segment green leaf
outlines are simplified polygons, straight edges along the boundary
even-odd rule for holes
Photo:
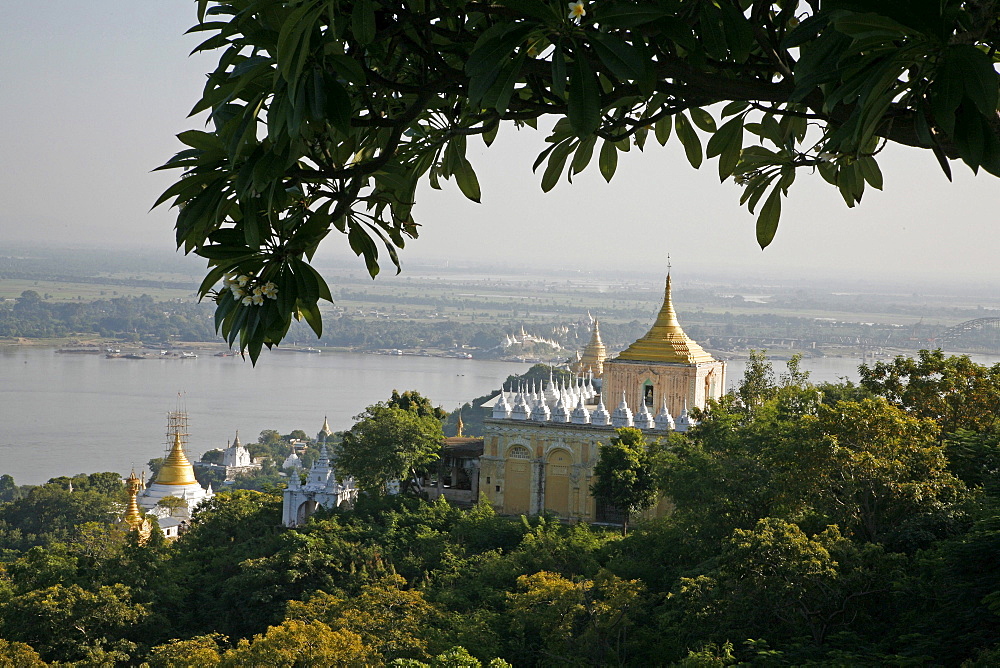
[[[554,94],[560,98],[564,97],[566,93],[567,70],[565,54],[560,44],[556,44],[552,56],[552,90]]]
[[[706,156],[710,158],[721,155],[726,148],[735,143],[742,147],[743,129],[744,116],[736,116],[725,123],[717,130],[709,140],[706,149]]]
[[[847,205],[852,208],[860,201],[864,186],[864,181],[860,174],[860,170],[857,163],[839,164],[838,179],[838,186],[841,194]]]
[[[670,136],[673,124],[672,116],[664,116],[656,121],[654,127],[654,133],[657,141],[662,147],[667,142]]]
[[[777,171],[771,171],[753,178],[752,178],[744,193],[741,198],[741,204],[746,203],[750,212],[754,213],[758,202],[763,195],[768,185],[777,177]]]
[[[964,91],[964,86],[962,82],[962,75],[953,64],[950,68],[947,63],[941,69],[941,74],[928,86],[931,102],[931,111],[934,115],[934,119],[949,136],[955,132],[955,111],[962,102],[962,95]]]
[[[468,160],[462,160],[455,172],[456,181],[460,189],[467,198],[477,203],[481,202],[481,191],[477,176],[471,164]]]
[[[492,127],[491,127],[481,134],[481,138],[486,146],[490,147],[496,139],[500,126],[499,121],[493,123]],[[484,122],[489,124],[489,121]]]
[[[377,260],[378,254],[378,250],[375,244],[366,231],[360,225],[352,224],[348,231],[348,242],[355,254],[364,258],[369,274],[373,278],[378,274],[380,269]]]
[[[817,15],[813,15],[808,17],[787,33],[781,43],[782,49],[790,49],[801,45],[815,38],[828,24],[832,14],[823,12]]]
[[[946,53],[946,60],[954,65],[949,68],[951,76],[958,76],[962,84],[965,95],[971,100],[982,115],[991,117],[996,115],[1000,90],[1000,79],[989,56],[971,44],[951,45]]]
[[[617,166],[618,158],[617,154],[618,152],[614,142],[609,141],[605,141],[601,149],[599,156],[599,168],[602,175],[608,183],[610,182],[616,170]]]
[[[831,185],[836,186],[837,184],[837,175],[839,170],[836,164],[831,162],[821,162],[817,167],[818,170],[822,178]]]
[[[741,154],[741,147],[737,142],[727,147],[719,156],[718,168],[720,181],[724,181],[735,172],[740,160]]]
[[[294,10],[282,24],[277,44],[277,59],[282,75],[294,92],[309,51],[309,45],[313,28],[319,14],[315,9],[316,2],[305,2]]]
[[[934,144],[932,147],[932,151],[939,163],[939,164],[949,181],[953,180],[950,164],[947,156],[939,144]]]
[[[863,39],[869,37],[877,37],[885,41],[905,38],[914,32],[907,27],[883,15],[872,13],[857,13],[853,12],[832,21],[834,28],[840,32],[857,39]]]
[[[981,117],[968,103],[964,103],[958,108],[953,136],[957,150],[962,159],[972,168],[974,173],[978,173],[978,167],[982,164],[985,136],[983,125],[980,121]],[[989,126],[985,130],[990,131]]]
[[[298,310],[314,332],[317,337],[322,337],[322,319],[320,311],[316,302],[307,302],[300,299],[297,303]]]
[[[698,32],[701,38],[705,51],[711,58],[721,61],[725,60],[728,52],[726,37],[721,25],[722,15],[718,8],[710,2],[703,2],[701,6],[701,10],[699,15]]]
[[[597,139],[596,135],[593,135],[581,141],[575,152],[571,165],[572,174],[577,174],[583,171],[591,161],[593,152],[596,144]]]
[[[784,143],[784,132],[779,124],[772,114],[764,114],[761,119],[761,136],[768,139],[773,142],[776,146],[781,147]]]
[[[360,64],[352,58],[348,56],[331,54],[326,56],[327,63],[331,65],[337,76],[345,81],[360,86],[367,84],[367,77],[364,70]]]
[[[697,107],[692,107],[688,111],[694,124],[699,128],[706,132],[716,132],[716,124],[711,115],[702,109]]]
[[[859,163],[863,177],[867,183],[877,190],[882,190],[883,186],[883,177],[877,161],[871,155],[860,158]]]
[[[719,2],[722,15],[722,25],[727,45],[733,58],[738,64],[746,61],[755,43],[752,25],[745,15],[730,2]]]
[[[526,52],[522,52],[510,63],[504,67],[492,88],[483,97],[483,105],[494,109],[502,114],[506,112],[517,81],[520,77],[523,64],[527,57]]]
[[[703,158],[702,148],[700,140],[686,117],[683,113],[677,113],[675,121],[678,139],[682,142],[689,163],[696,169],[701,165]]]
[[[200,285],[198,289],[199,300],[205,296],[229,271],[230,263],[226,263],[213,268],[208,273]]]
[[[182,143],[193,148],[208,152],[222,150],[222,145],[218,136],[212,133],[194,130],[178,133],[177,137]]]
[[[721,111],[720,117],[725,118],[725,117],[740,113],[749,107],[749,103],[744,101],[734,101],[725,105]]]
[[[276,303],[278,310],[282,313],[290,313],[293,308],[298,297],[297,283],[294,274],[289,267],[284,267],[279,273],[274,281],[278,289]]]
[[[332,75],[327,75],[324,80],[325,98],[325,110],[327,121],[337,130],[344,135],[348,135],[351,131],[350,121],[353,114],[353,107],[351,99],[344,87]]]
[[[628,44],[613,34],[595,32],[592,36],[591,44],[602,63],[616,76],[623,81],[640,79],[644,73],[645,61],[636,48]]]
[[[555,147],[549,158],[547,167],[543,173],[541,184],[542,192],[549,192],[556,184],[564,168],[569,152],[576,144],[576,140],[572,139],[567,139]]]
[[[756,234],[758,243],[762,249],[766,248],[773,241],[779,221],[781,209],[781,188],[777,184],[771,191],[759,213],[756,224]]]
[[[368,45],[374,41],[376,33],[375,16],[374,5],[372,0],[356,0],[351,16],[352,29],[355,37],[361,44]]]
[[[653,3],[647,4],[637,4],[630,2],[603,2],[594,6],[595,23],[605,28],[633,28],[650,23],[669,16],[672,10],[668,6]]]
[[[333,299],[327,283],[321,274],[313,267],[309,264],[304,262],[299,262],[299,271],[307,271],[312,277],[312,281],[315,286],[318,299],[323,299],[332,303]]]
[[[719,156],[719,165],[718,165],[720,180],[723,181],[733,174],[739,162],[743,141],[743,126],[744,116],[736,116],[725,123],[719,129],[710,139],[706,148],[706,153],[709,158]]]
[[[522,23],[514,24],[505,24],[501,23],[490,28],[481,35],[469,56],[465,66],[466,73],[472,77],[488,75],[492,72],[494,77],[513,48],[523,40],[531,30],[531,26]]]
[[[687,51],[694,52],[699,49],[698,41],[690,25],[685,21],[673,15],[667,15],[660,18],[656,21],[656,28],[662,31],[667,38],[678,46]]]
[[[592,134],[601,124],[601,106],[600,89],[597,77],[587,60],[582,53],[577,53],[574,64],[574,71],[570,83],[568,103],[568,117],[573,128],[579,137],[585,137]]]

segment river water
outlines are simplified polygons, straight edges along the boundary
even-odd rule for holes
[[[40,484],[54,476],[101,471],[127,472],[131,466],[142,467],[149,459],[163,455],[167,412],[186,408],[189,418],[189,456],[198,457],[206,450],[224,447],[238,429],[243,442],[254,442],[262,430],[273,429],[285,434],[299,428],[312,436],[320,430],[326,415],[333,430],[347,429],[366,406],[389,397],[393,389],[418,391],[449,410],[497,387],[511,374],[522,373],[530,365],[516,363],[414,356],[391,356],[342,353],[262,353],[256,368],[238,357],[217,357],[206,353],[195,359],[110,359],[95,354],[58,354],[52,349],[0,347],[0,474],[8,473],[20,484]]]
[[[449,411],[496,388],[509,375],[524,372],[530,365],[520,363],[429,357],[369,355],[346,353],[263,353],[255,369],[238,357],[216,357],[206,353],[196,359],[112,359],[90,354],[58,354],[51,348],[0,347],[0,474],[11,474],[18,484],[40,484],[54,476],[101,471],[127,472],[164,453],[167,412],[181,408],[189,414],[189,456],[195,458],[208,449],[224,447],[239,429],[243,442],[254,442],[262,430],[273,429],[285,435],[298,428],[313,436],[320,430],[326,415],[333,430],[347,429],[366,406],[389,397],[392,390],[416,390]],[[802,366],[815,382],[857,379],[858,358],[829,358],[804,359]],[[730,387],[743,376],[743,362],[731,361],[727,371]],[[774,362],[776,374],[785,368],[781,361]],[[980,363],[994,362],[996,358],[979,358]]]

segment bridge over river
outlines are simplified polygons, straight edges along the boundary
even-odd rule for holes
[[[967,321],[951,327],[929,342],[934,347],[939,347],[951,350],[957,350],[973,352],[995,352],[1000,351],[1000,317],[985,317]]]

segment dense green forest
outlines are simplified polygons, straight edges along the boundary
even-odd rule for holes
[[[499,517],[485,504],[466,511],[412,497],[363,497],[353,510],[319,513],[294,531],[280,526],[280,495],[272,491],[231,490],[197,509],[192,528],[172,545],[156,535],[145,547],[116,525],[124,501],[117,474],[54,479],[45,485],[21,489],[7,475],[0,480],[0,639],[0,665],[32,666],[52,662],[98,665],[430,665],[543,665],[996,665],[1000,658],[1000,367],[986,368],[960,358],[925,352],[919,357],[865,367],[860,384],[813,384],[793,366],[781,373],[756,356],[738,390],[700,413],[696,429],[648,446],[658,490],[675,503],[670,516],[635,523],[626,538],[616,529],[562,523],[549,518]]]
[[[135,341],[164,341],[170,338],[185,341],[213,341],[217,339],[212,321],[211,309],[202,304],[181,301],[159,302],[147,295],[136,297],[115,297],[90,301],[49,301],[35,290],[26,290],[12,303],[0,303],[0,337],[48,338],[81,335],[95,335],[107,338]]]

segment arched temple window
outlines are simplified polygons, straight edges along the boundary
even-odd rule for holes
[[[530,459],[530,452],[525,446],[515,445],[508,450],[507,457],[509,459],[524,459],[522,460]]]

